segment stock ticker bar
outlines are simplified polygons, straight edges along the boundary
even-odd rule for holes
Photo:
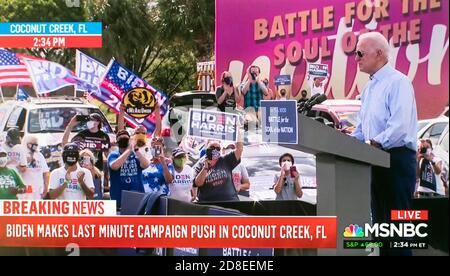
[[[11,48],[102,48],[102,22],[9,22],[7,23],[0,23],[0,47]]]
[[[385,241],[367,240],[345,240],[343,245],[344,249],[361,249],[374,248],[407,249],[427,249],[429,244],[425,241],[391,241],[383,240]]]

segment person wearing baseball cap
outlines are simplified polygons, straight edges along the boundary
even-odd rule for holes
[[[172,150],[172,161],[174,165],[174,175],[173,180],[170,186],[170,197],[183,201],[190,202],[194,201],[196,197],[196,191],[192,188],[193,178],[193,171],[191,167],[186,164],[187,160],[187,154],[182,148],[178,147]]]
[[[24,173],[27,169],[27,151],[26,147],[21,144],[21,135],[19,129],[16,127],[12,127],[7,130],[6,138],[4,143],[2,146],[7,153],[8,159],[7,164],[8,168],[15,169],[20,173]]]
[[[111,145],[109,136],[101,129],[103,125],[103,117],[98,113],[94,113],[87,115],[80,115],[80,114],[73,116],[66,128],[63,137],[62,144],[63,146],[68,143],[70,134],[77,125],[82,124],[86,125],[86,129],[80,131],[72,138],[71,142],[77,143],[81,150],[85,149],[89,149],[93,152],[96,161],[95,165],[100,171],[104,172],[104,155],[107,155]]]
[[[7,199],[5,200],[13,199],[18,199],[17,194],[25,193],[25,185],[22,179],[18,173],[13,169],[11,169],[6,166],[8,161],[8,156],[7,158],[8,152],[4,148],[0,147],[0,199]]]
[[[83,168],[78,165],[80,147],[74,143],[69,143],[64,146],[62,155],[64,164],[65,165],[52,171],[50,176],[49,187],[49,196],[51,199],[68,200],[80,200],[93,199],[94,192],[95,188],[91,172],[87,169]]]

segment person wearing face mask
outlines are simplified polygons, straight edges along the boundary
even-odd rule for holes
[[[445,188],[440,175],[442,171],[443,163],[440,159],[433,154],[433,149],[431,139],[420,140],[420,144],[417,155],[417,173],[416,190],[415,197],[422,197],[445,196]]]
[[[250,196],[249,192],[250,186],[250,182],[247,169],[246,168],[242,163],[239,163],[232,171],[233,182],[238,193],[238,195],[248,197]],[[222,150],[223,155],[227,155],[233,152],[235,152],[234,151],[236,147],[234,143],[225,143]]]
[[[24,145],[27,149],[27,170],[19,175],[21,175],[24,181],[27,186],[27,193],[19,195],[19,199],[31,199],[36,200],[43,199],[48,192],[49,178],[49,168],[45,159],[43,155],[39,151],[38,140],[35,136],[29,135],[24,138]]]
[[[307,96],[307,92],[306,90],[302,90],[301,93],[301,97],[298,101],[298,103],[300,103],[308,101],[309,99]]]
[[[90,171],[93,178],[94,188],[95,186],[95,192],[93,196],[93,199],[99,200],[103,199],[103,173],[96,167],[95,166],[95,158],[93,153],[88,149],[85,149],[80,152],[80,158],[79,162],[81,167],[84,168],[88,169]]]
[[[281,100],[287,100],[287,93],[286,89],[283,88],[279,90],[279,92],[278,99]]]
[[[221,147],[219,141],[209,141],[207,145],[206,155],[199,160],[194,166],[194,187],[198,187],[198,202],[223,201],[238,201],[239,199],[233,180],[232,170],[240,163],[243,150],[243,138],[242,129],[239,128],[238,141],[236,144],[236,150],[233,151],[221,157]]]
[[[172,152],[172,160],[174,167],[174,173],[173,180],[170,186],[170,197],[183,201],[188,202],[192,202],[196,197],[196,191],[194,191],[192,187],[193,181],[193,171],[191,167],[186,164],[187,160],[187,155],[185,151],[181,148],[175,148]]]
[[[7,132],[5,141],[3,145],[1,145],[7,152],[8,160],[7,164],[8,168],[14,169],[20,173],[24,173],[27,169],[27,149],[21,143],[21,138],[19,129],[15,127],[9,128]]]
[[[71,142],[76,143],[82,149],[86,148],[91,150],[95,157],[96,161],[95,166],[101,171],[105,171],[104,161],[104,157],[108,152],[111,145],[109,136],[101,130],[102,126],[102,117],[99,113],[94,113],[89,115],[88,120],[86,123],[86,129],[80,131],[72,138]],[[83,122],[79,122],[76,115],[70,121],[65,130],[62,142],[63,147],[68,142],[70,134],[75,126]]]
[[[216,98],[218,105],[219,109],[223,112],[227,111],[228,112],[233,112],[236,108],[237,103],[240,98],[240,94],[238,89],[234,85],[232,77],[230,72],[224,71],[221,76],[221,84],[223,85],[217,87],[216,92]]]
[[[80,200],[93,199],[95,189],[91,173],[88,169],[80,167],[78,163],[80,155],[79,152],[80,150],[77,144],[73,143],[67,143],[63,149],[63,158],[64,166],[56,169],[51,172],[50,177],[49,192],[48,194],[50,199],[67,200]]]
[[[253,112],[256,116],[256,120],[260,118],[260,102],[263,97],[268,95],[268,90],[266,86],[262,81],[260,76],[261,70],[258,66],[253,65],[248,68],[247,73],[247,78],[246,82],[241,85],[242,89],[241,90],[244,97],[244,107],[247,113],[249,113],[248,119],[252,120]]]
[[[276,194],[276,200],[296,200],[302,197],[303,193],[300,183],[300,175],[293,165],[294,165],[294,159],[292,155],[288,153],[282,154],[279,159],[279,164],[281,168],[280,174],[275,175],[274,180],[274,190]]]
[[[311,96],[313,96],[316,94],[324,94],[325,92],[325,88],[326,84],[328,81],[328,74],[326,77],[322,77],[312,76],[308,74],[308,81],[311,91]]]
[[[159,191],[164,194],[169,195],[170,191],[169,184],[173,182],[174,168],[171,159],[165,157],[165,148],[163,138],[154,136],[151,141],[151,146],[150,150],[152,158],[149,166],[143,171],[143,175],[144,187],[146,192],[155,192]]]
[[[14,199],[18,199],[17,195],[25,192],[26,190],[25,184],[19,174],[13,169],[8,168],[7,165],[8,159],[7,155],[7,151],[0,146],[0,199],[5,200]]]
[[[108,164],[110,179],[110,196],[112,200],[116,200],[117,206],[119,209],[121,206],[121,195],[123,190],[131,191],[144,192],[143,177],[142,171],[150,165],[149,160],[139,151],[135,151],[136,145],[134,138],[130,139],[129,133],[125,130],[120,130],[116,135],[116,139],[119,149],[111,152],[108,157]]]

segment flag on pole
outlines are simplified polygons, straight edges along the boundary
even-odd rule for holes
[[[17,54],[4,49],[0,49],[0,86],[5,86],[28,85],[32,85],[32,81],[25,65],[21,59],[24,55]]]
[[[101,79],[106,71],[106,66],[96,60],[85,54],[77,49],[76,52],[76,65],[75,74],[79,79],[84,81],[92,86],[94,89],[88,91],[91,93],[100,93],[99,85]],[[85,86],[78,87],[77,85],[77,90],[83,91],[87,91]]]
[[[91,94],[100,101],[106,104],[113,112],[118,113],[120,112],[119,107],[124,94],[133,88],[140,87],[144,87],[150,90],[159,104],[162,117],[168,111],[168,98],[165,93],[153,87],[131,71],[113,59],[109,63],[105,73],[100,83],[100,93],[97,94],[93,93]],[[152,114],[143,119],[137,119],[125,114],[125,120],[133,126],[142,125],[146,127],[149,133],[153,132],[155,128],[155,115]]]
[[[20,87],[18,87],[16,94],[16,100],[20,101],[25,100],[26,100],[30,97],[28,93]]]
[[[36,90],[36,94],[41,95],[48,93],[53,92],[61,88],[72,85],[76,85],[80,87],[85,86],[87,90],[93,87],[85,82],[77,78],[74,73],[60,64],[53,62],[45,60],[34,60],[26,58],[22,58],[22,60],[26,65],[31,77],[34,88]]]

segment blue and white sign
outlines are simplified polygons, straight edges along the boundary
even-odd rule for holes
[[[276,86],[285,85],[290,85],[291,83],[291,79],[290,75],[278,75],[277,77],[276,75],[274,81]]]
[[[308,64],[308,72],[311,77],[327,77],[328,75],[328,65],[326,64]]]
[[[78,78],[92,85],[93,91],[90,92],[94,92],[99,93],[100,89],[99,88],[100,81],[106,71],[106,66],[94,59],[87,55],[83,53],[77,49],[76,52],[76,68],[75,72]],[[86,91],[85,86],[77,86],[77,90]]]
[[[189,118],[188,131],[187,135],[195,137],[210,139],[214,139],[228,141],[237,142],[237,127],[239,119],[239,116],[235,114],[213,111],[198,109],[189,109]]]
[[[297,144],[298,140],[298,121],[297,102],[294,100],[280,101],[282,100],[261,100],[262,120],[262,142],[273,143]]]
[[[209,256],[274,256],[274,252],[273,248],[213,248],[211,249],[206,249],[206,255]]]

